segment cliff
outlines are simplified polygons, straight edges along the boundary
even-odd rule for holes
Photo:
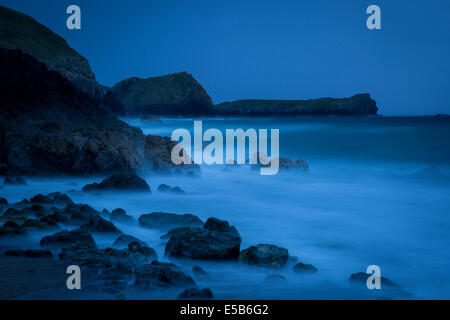
[[[171,140],[158,137],[144,135],[140,129],[132,127],[121,121],[111,112],[101,107],[88,95],[77,88],[74,84],[31,56],[18,50],[0,49],[0,174],[80,174],[105,173],[164,168],[165,172],[181,169],[191,169],[174,165],[170,160]]]
[[[231,102],[226,102],[215,106],[214,109],[217,114],[230,115],[321,115],[350,115],[354,116],[371,115],[376,115],[378,110],[375,100],[371,99],[370,94],[358,94],[348,98],[325,98],[305,100],[238,100]]]
[[[163,115],[198,115],[211,114],[213,105],[212,100],[203,87],[195,80],[193,76],[185,72],[181,72],[162,76],[143,79],[134,77],[121,81],[114,86],[112,90],[125,107],[126,113],[130,115],[160,114]]]

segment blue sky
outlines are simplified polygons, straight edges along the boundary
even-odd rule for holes
[[[142,0],[115,1],[55,0],[0,0],[0,4],[28,14],[65,38],[71,46],[87,58],[100,83],[110,86],[130,76],[147,77],[188,70],[203,85],[216,103],[235,99],[252,98],[304,99],[322,97],[343,97],[368,91],[377,102],[381,113],[387,115],[410,115],[450,113],[450,22],[450,1],[391,1],[331,1],[317,0],[313,1],[193,0],[166,0],[162,1]],[[70,31],[66,28],[66,7],[71,4],[80,5],[82,13],[82,30]],[[373,31],[366,29],[366,9],[371,3],[381,7],[382,29]]]

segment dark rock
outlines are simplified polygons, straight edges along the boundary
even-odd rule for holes
[[[160,184],[157,190],[159,192],[170,193],[181,194],[185,194],[186,192],[179,187],[180,186],[170,187],[171,186],[164,184]]]
[[[4,180],[3,184],[8,185],[27,185],[27,183],[24,177],[20,176],[7,176]]]
[[[318,271],[317,268],[310,264],[304,264],[300,262],[295,265],[294,264],[293,270],[294,272],[299,273],[315,273]]]
[[[98,215],[91,215],[88,223],[81,226],[78,230],[83,232],[92,233],[114,234],[119,234],[123,233],[111,222],[106,220],[105,219]]]
[[[23,212],[18,210],[14,208],[8,208],[4,213],[3,215],[6,217],[12,217],[19,216],[23,214]]]
[[[177,298],[179,300],[204,300],[213,299],[213,295],[212,291],[208,288],[201,289],[193,288],[187,288],[182,293],[181,292]]]
[[[41,239],[40,244],[43,247],[67,247],[74,244],[81,244],[89,247],[96,248],[96,243],[92,237],[89,233],[77,230],[71,231],[63,230],[52,235],[46,236]]]
[[[285,265],[289,257],[288,250],[274,245],[266,244],[258,244],[258,245],[250,247],[244,250],[242,250],[239,256],[239,261],[243,263],[265,267],[270,268],[279,268]]]
[[[22,225],[23,228],[32,229],[37,229],[44,230],[48,229],[59,228],[59,227],[55,221],[50,218],[49,220],[43,219],[47,217],[45,217],[41,219],[43,221],[39,221],[35,219],[26,219]]]
[[[172,162],[171,156],[172,150],[177,144],[177,142],[171,140],[170,138],[151,135],[147,135],[145,141],[144,158],[145,162],[149,169],[165,174],[176,173],[190,175],[198,175],[200,169],[197,164],[188,164],[191,156],[186,154],[183,149],[179,154],[186,160],[184,165],[183,163],[177,165]]]
[[[124,106],[116,96],[114,92],[109,89],[108,89],[105,94],[103,98],[103,103],[104,107],[111,111],[113,113],[117,115],[125,115],[126,112]]]
[[[158,257],[156,252],[154,249],[147,246],[146,245],[142,245],[140,241],[133,241],[128,244],[128,251],[134,254],[134,255],[138,255],[146,257],[146,259],[157,259]]]
[[[141,178],[135,174],[131,173],[118,173],[111,176],[98,183],[88,184],[81,189],[86,192],[93,191],[141,191],[150,192],[150,188],[145,180]]]
[[[154,114],[177,115],[199,115],[210,114],[212,111],[212,100],[199,83],[189,73],[183,72],[144,79],[134,77],[122,81],[116,84],[112,89],[121,102],[124,104],[127,114],[136,115]]]
[[[0,228],[0,238],[6,237],[6,238],[11,237],[22,236],[20,237],[27,236],[28,236],[28,232],[23,228],[19,227],[17,224],[13,224],[9,221],[4,224],[4,226]]]
[[[134,220],[132,216],[126,214],[126,213],[123,209],[119,208],[114,210],[113,210],[110,216],[110,220],[112,221],[126,223],[132,222]]]
[[[58,228],[59,230],[59,226],[56,221],[51,218],[53,217],[48,216],[44,216],[38,221],[40,222],[46,226],[50,228]]]
[[[165,255],[168,256],[180,258],[202,259],[217,260],[228,260],[238,258],[239,254],[241,239],[238,232],[234,227],[230,227],[229,231],[224,232],[198,228],[185,231],[185,232],[173,235],[169,240],[165,249]]]
[[[20,227],[16,222],[12,221],[8,221],[4,223],[3,228],[18,228]]]
[[[258,162],[251,167],[254,169],[259,169],[262,167],[270,167],[271,165],[270,161],[278,160],[278,166],[279,170],[300,170],[305,172],[309,170],[309,166],[307,162],[301,159],[293,160],[289,158],[285,158],[281,157],[270,160],[263,152],[258,152],[260,153],[255,154],[252,160]]]
[[[150,263],[152,264],[146,264],[141,266],[136,269],[135,274],[136,275],[135,286],[141,289],[146,290],[162,287],[179,287],[190,286],[194,287],[195,283],[192,278],[181,271],[176,267],[174,265],[168,264]]]
[[[371,275],[364,272],[362,272],[352,273],[349,279],[350,282],[353,283],[366,286],[367,282],[367,280]],[[385,277],[381,276],[381,286],[395,287],[399,287],[400,286],[396,283]]]
[[[180,227],[185,226],[192,227],[201,226],[203,223],[199,218],[191,214],[179,214],[159,212],[155,212],[148,214],[144,214],[139,217],[139,224],[143,227],[154,229],[168,229],[174,227]]]
[[[231,232],[233,231],[230,226],[228,222],[223,220],[218,219],[213,217],[209,218],[208,218],[203,227],[205,229],[212,231],[227,232]]]
[[[61,205],[65,205],[72,204],[74,203],[71,198],[66,195],[59,192],[54,192],[56,193],[51,193],[47,196],[52,199],[55,204]]]
[[[263,280],[264,282],[279,283],[284,283],[288,280],[283,276],[278,274],[273,274],[266,276]]]
[[[195,275],[200,276],[206,276],[209,274],[206,271],[199,266],[196,265],[192,267],[192,271]]]
[[[72,48],[68,46],[67,42],[61,37],[54,33],[49,29],[32,18],[22,13],[0,6],[0,19],[2,22],[2,36],[0,39],[0,47],[10,49],[18,49],[29,54],[41,62],[45,64],[48,69],[57,71],[65,78],[72,82],[75,86],[90,96],[96,101],[102,101],[103,90],[96,80],[87,60]]]
[[[140,129],[131,127],[116,118],[112,113],[108,112],[79,90],[69,81],[65,79],[57,72],[48,70],[46,66],[29,55],[17,50],[0,49],[0,111],[0,162],[6,165],[5,171],[11,174],[75,174],[107,173],[140,169],[144,164],[143,158],[145,137]]]
[[[30,202],[34,203],[43,204],[54,204],[54,202],[50,197],[42,195],[43,194],[38,194],[30,199]]]
[[[51,257],[54,255],[48,250],[34,250],[28,249],[30,250],[8,250],[5,252],[5,256],[17,256],[35,258],[47,257]]]
[[[165,235],[160,236],[160,239],[168,239],[172,237],[173,236],[182,234],[186,232],[187,231],[191,231],[196,229],[192,227],[180,227],[168,231]]]
[[[128,247],[129,244],[133,242],[137,242],[142,246],[148,245],[146,243],[138,239],[133,236],[125,234],[122,234],[114,241],[113,246],[118,247]]]
[[[7,199],[0,197],[0,205],[8,205],[8,203]]]

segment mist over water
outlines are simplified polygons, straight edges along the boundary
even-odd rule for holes
[[[319,271],[314,275],[299,275],[292,271],[293,261],[279,271],[241,265],[234,262],[211,262],[170,259],[190,272],[191,265],[199,265],[211,275],[204,279],[194,278],[200,287],[210,287],[216,299],[305,299],[359,299],[383,297],[401,298],[410,297],[384,287],[379,293],[350,285],[348,279],[352,273],[363,271],[370,265],[380,265],[382,275],[401,285],[404,291],[425,299],[450,299],[450,293],[450,231],[450,118],[353,118],[333,117],[319,118],[301,117],[296,118],[220,118],[202,119],[204,130],[211,128],[225,129],[248,128],[280,129],[280,156],[306,160],[310,166],[310,172],[282,171],[272,176],[263,176],[246,166],[224,169],[224,166],[202,166],[200,177],[144,175],[154,193],[88,194],[80,191],[85,184],[93,182],[94,178],[52,178],[44,179],[28,178],[28,186],[3,186],[0,195],[15,203],[38,193],[65,192],[76,202],[86,203],[99,210],[121,208],[136,218],[145,213],[157,212],[192,213],[204,220],[212,216],[229,221],[241,234],[243,248],[260,243],[269,243],[284,247],[301,262],[314,265]],[[149,122],[127,119],[130,124],[142,128],[145,134],[168,136],[177,128],[193,129],[193,119],[165,119]],[[141,228],[137,224],[133,225],[116,224],[122,231],[137,236],[156,250],[163,261],[165,240],[158,238],[166,232]],[[158,193],[156,189],[162,183],[180,187],[186,191],[186,195]],[[175,298],[176,294],[170,290],[135,294],[140,298]],[[273,272],[287,277],[287,282],[269,283],[262,280]],[[112,239],[96,238],[100,247],[112,245]]]

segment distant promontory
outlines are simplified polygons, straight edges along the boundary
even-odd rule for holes
[[[324,98],[305,100],[260,100],[256,99],[242,100],[238,100],[231,102],[226,102],[215,106],[215,112],[219,114],[228,115],[253,115],[257,116],[272,115],[338,115],[355,116],[376,115],[378,110],[375,100],[371,99],[370,94],[358,94],[348,98]]]

